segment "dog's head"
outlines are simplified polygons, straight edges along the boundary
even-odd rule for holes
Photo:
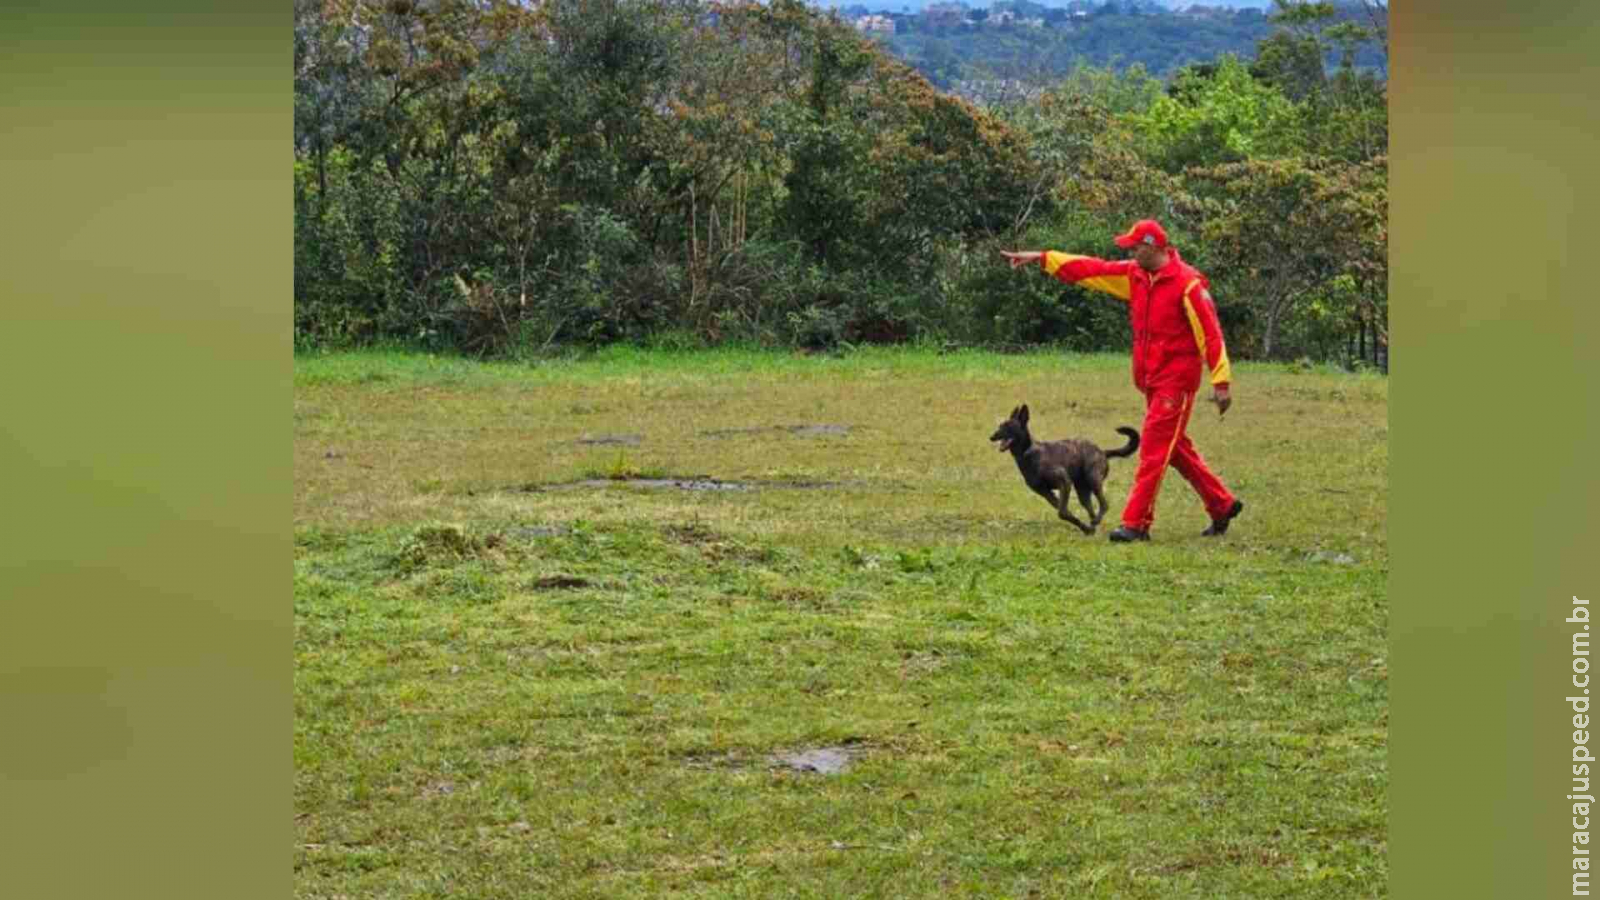
[[[1030,439],[1027,425],[1029,417],[1029,411],[1027,405],[1023,404],[1012,411],[1009,418],[1001,422],[989,439],[993,442],[998,442],[998,450],[1002,452],[1010,449],[1015,442]]]

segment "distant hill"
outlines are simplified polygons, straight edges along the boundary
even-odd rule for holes
[[[1138,63],[1155,76],[1168,76],[1186,65],[1209,62],[1228,54],[1253,60],[1260,43],[1278,28],[1260,7],[1270,5],[1270,0],[1236,0],[1198,4],[1211,7],[1234,5],[1232,12],[1188,15],[1191,0],[1161,0],[1169,5],[1164,8],[1154,0],[1115,0],[1114,4],[1080,0],[1043,4],[1030,0],[996,0],[991,6],[963,3],[972,12],[964,23],[934,22],[904,0],[855,0],[836,9],[845,20],[871,13],[890,16],[895,22],[895,34],[875,33],[871,36],[896,56],[911,65],[941,89],[967,93],[957,85],[1038,82],[1065,75],[1081,64],[1122,69]],[[1357,67],[1384,72],[1386,62],[1377,47],[1369,45],[1357,53]],[[989,14],[998,9],[1011,9],[1021,21],[999,26],[989,24]],[[1330,69],[1339,63],[1331,49],[1326,61]],[[1356,9],[1348,6],[1341,16],[1356,19]]]
[[[873,14],[896,13],[920,14],[924,7],[949,0],[828,0],[824,3],[813,0],[812,5],[821,9],[841,9],[860,7]],[[1195,4],[1225,8],[1270,10],[1273,6],[1272,0],[1145,0],[1151,4],[1169,9],[1185,9]],[[988,8],[998,3],[1004,5],[1005,0],[986,0],[982,2],[961,2],[957,0],[959,4],[975,9]],[[1037,4],[1049,8],[1067,8],[1076,5],[1066,0],[1058,2],[1046,2]]]
[[[897,56],[904,60],[941,88],[950,89],[958,82],[995,78],[1031,80],[1064,75],[1080,63],[1122,69],[1137,63],[1157,76],[1166,76],[1187,64],[1212,61],[1228,53],[1253,59],[1258,42],[1272,33],[1273,27],[1263,16],[1191,19],[1174,15],[1098,15],[1069,23],[1050,23],[1041,28],[968,26],[939,29],[900,28],[895,35],[877,37]]]

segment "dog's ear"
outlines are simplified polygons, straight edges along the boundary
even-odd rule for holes
[[[1018,420],[1025,425],[1029,419],[1029,410],[1027,405],[1024,404],[1018,408]]]
[[[1021,408],[1020,406],[1014,406],[1008,417],[1009,418],[1014,420],[1019,416]]]

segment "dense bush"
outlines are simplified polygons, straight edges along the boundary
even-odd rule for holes
[[[1162,217],[1189,259],[1211,272],[1235,356],[1296,354],[1339,360],[1386,339],[1386,113],[1382,84],[1347,67],[1318,82],[1294,66],[1329,47],[1316,14],[1296,7],[1253,66],[1227,58],[1189,67],[1164,82],[1141,69],[1076,68],[1026,99],[982,108],[942,92],[847,25],[792,0],[718,5],[691,0],[552,0],[535,8],[513,2],[298,0],[295,5],[295,338],[301,347],[397,340],[485,355],[518,355],[560,346],[632,341],[695,345],[732,340],[794,346],[933,340],[1002,345],[1049,343],[1082,350],[1125,348],[1128,337],[1119,304],[1002,264],[999,249],[1037,246],[1116,255],[1109,238],[1137,217]],[[1315,250],[1277,253],[1297,268],[1288,277],[1269,247],[1282,240]],[[1348,50],[1362,35],[1328,29]],[[1302,202],[1322,212],[1288,212]]]

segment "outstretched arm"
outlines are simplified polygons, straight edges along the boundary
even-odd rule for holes
[[[1051,251],[1001,251],[1013,269],[1037,262],[1045,272],[1061,281],[1105,292],[1126,301],[1130,298],[1129,272],[1135,263],[1131,260],[1111,261],[1098,258]]]

